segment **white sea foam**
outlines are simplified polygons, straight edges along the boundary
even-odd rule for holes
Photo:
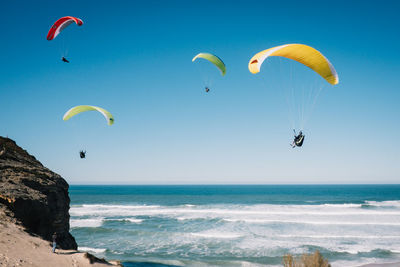
[[[260,219],[223,219],[224,221],[233,222],[244,222],[248,223],[265,224],[283,223],[292,224],[302,224],[323,225],[377,225],[396,226],[400,226],[400,221],[399,223],[393,222],[394,223],[382,222],[347,222],[341,221],[343,222],[337,221],[317,221],[295,220],[288,220],[282,219],[278,220]]]
[[[275,215],[310,215],[331,216],[354,215],[366,216],[373,215],[385,216],[400,215],[400,211],[386,210],[369,210],[358,208],[348,205],[324,204],[326,205],[290,205],[292,206],[276,205],[233,206],[220,207],[216,206],[211,208],[207,206],[203,207],[199,206],[170,207],[168,206],[135,206],[129,205],[125,206],[121,205],[92,205],[72,206],[70,212],[71,216],[83,216],[87,215],[94,216],[128,216],[147,215],[151,216],[158,215],[172,215],[179,214],[194,215],[198,214],[202,216],[206,215],[211,216],[238,215],[243,216],[262,215],[260,216]]]
[[[143,221],[143,219],[128,218],[126,220],[133,223],[142,223]]]
[[[143,221],[143,219],[129,218],[121,218],[119,219],[106,219],[106,221],[122,221],[134,223],[142,223]]]
[[[344,267],[342,266],[351,267],[359,267],[367,264],[376,263],[376,260],[374,261],[364,259],[360,258],[361,259],[349,261],[343,260],[336,261],[330,262],[331,266],[334,267]]]
[[[277,237],[288,238],[299,238],[326,239],[400,239],[400,236],[396,235],[391,236],[383,236],[379,235],[375,236],[361,235],[277,235]]]
[[[216,219],[220,221],[239,223],[268,225],[269,224],[287,224],[322,225],[365,226],[400,227],[400,210],[390,208],[382,210],[366,209],[362,209],[360,204],[333,204],[311,205],[275,205],[265,204],[263,205],[251,205],[247,206],[237,205],[171,206],[159,206],[155,205],[151,206],[141,205],[89,205],[73,206],[70,212],[72,216],[71,225],[74,227],[95,227],[101,224],[97,218],[105,218],[108,220],[114,217],[125,217],[120,220],[127,220],[133,223],[142,223],[141,219],[134,218],[138,216],[160,217],[165,219],[170,218],[180,221],[201,219],[202,220],[209,220]],[[376,202],[379,204],[388,205],[392,205],[392,202]]]
[[[267,264],[269,265],[262,264],[251,262],[246,261],[243,261],[239,262],[229,262],[230,266],[237,267],[235,266],[242,267],[282,267],[282,265],[275,265]]]
[[[322,204],[321,206],[329,207],[340,208],[361,208],[362,206],[362,204],[354,204],[350,203],[340,204],[331,204],[327,203],[329,204]]]
[[[400,207],[400,201],[384,201],[380,202],[374,201],[366,201],[365,203],[372,206],[381,207]]]
[[[161,206],[157,205],[115,205],[97,204],[84,204],[79,206],[83,207],[96,208],[101,208],[110,209],[108,208],[115,209],[135,209],[154,208],[158,208]]]
[[[223,239],[235,239],[241,237],[241,235],[236,233],[232,233],[226,232],[227,233],[212,231],[205,231],[207,232],[190,233],[192,236],[204,238],[208,238]]]
[[[88,227],[99,227],[102,225],[103,221],[104,218],[92,218],[90,219],[70,219],[70,226],[71,228]]]
[[[78,247],[78,251],[92,252],[97,253],[103,253],[107,250],[103,248],[98,248],[82,247]]]
[[[70,212],[71,216],[80,216],[100,214],[108,215],[117,214],[122,215],[128,213],[132,211],[140,212],[140,210],[151,210],[160,208],[160,206],[155,205],[149,206],[151,205],[113,205],[93,204],[86,204],[82,205],[76,205],[71,206]]]
[[[216,254],[227,255],[239,253],[239,257],[262,257],[266,255],[279,257],[285,253],[301,254],[314,252],[315,247],[334,252],[356,255],[360,253],[375,255],[381,250],[399,253],[400,241],[400,210],[397,205],[400,201],[370,202],[363,204],[280,205],[263,204],[251,205],[226,205],[220,204],[198,205],[185,204],[173,206],[121,205],[91,205],[71,206],[71,227],[92,227],[101,226],[104,221],[124,221],[138,224],[133,232],[129,224],[115,224],[115,228],[136,237],[125,241],[129,246],[146,253],[174,253],[186,246],[189,253],[208,255],[204,248],[216,242],[222,242],[217,251],[211,251]],[[148,227],[155,229],[162,227],[162,231],[148,231]],[[378,208],[365,208],[367,204]],[[333,266],[339,266],[337,261]],[[173,231],[168,230],[172,225]]]
[[[341,255],[347,259],[360,259],[360,265],[365,263],[364,259],[384,256],[391,252],[390,257],[400,257],[400,201],[366,201],[365,203],[292,205],[257,204],[253,205],[227,204],[213,204],[203,205],[181,204],[173,206],[153,205],[114,205],[90,204],[71,206],[71,225],[78,234],[85,233],[85,229],[76,230],[77,227],[113,227],[113,231],[102,231],[101,240],[96,246],[103,247],[107,246],[111,251],[125,251],[128,247],[137,255],[152,255],[163,254],[179,255],[185,251],[190,259],[192,254],[225,258],[234,255],[238,260],[265,257],[280,257],[287,253],[298,255],[305,253],[313,253],[317,248],[332,255]],[[334,261],[331,265],[335,267],[356,266],[353,261]],[[257,266],[253,263],[243,262],[242,266]],[[94,245],[89,242],[80,244],[89,247]],[[213,248],[217,242],[218,248]],[[94,249],[86,248],[89,252]],[[111,240],[116,240],[114,244]]]

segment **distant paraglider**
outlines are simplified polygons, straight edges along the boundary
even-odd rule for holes
[[[318,74],[329,83],[332,85],[338,84],[339,80],[338,75],[335,69],[328,59],[317,50],[309,46],[301,44],[286,44],[279,46],[273,47],[258,53],[251,58],[248,65],[249,71],[254,74],[260,72],[261,66],[267,58],[275,56],[291,59],[300,63],[308,67]],[[297,136],[294,129],[295,136],[291,147],[302,147],[305,135],[302,132],[305,122],[305,117],[309,117],[305,115],[306,105],[310,105],[307,112],[311,112],[316,101],[322,86],[315,91],[310,83],[303,87],[303,91],[296,94],[296,88],[300,86],[294,84],[282,89],[290,90],[291,91],[286,93],[287,98],[288,105],[293,105],[289,108],[291,112],[297,112],[302,114],[297,114],[300,121],[298,123],[301,130]],[[295,123],[294,114],[291,114],[292,118],[293,127],[295,127]],[[286,75],[285,77],[286,81],[291,79],[290,75]],[[305,102],[305,97],[309,100],[306,104]]]
[[[220,58],[215,55],[208,53],[198,53],[192,60],[192,62],[194,62],[199,58],[205,59],[206,60],[210,62],[219,69],[223,77],[226,73],[226,67],[224,63]],[[203,78],[207,81],[205,81],[206,84],[205,91],[207,94],[210,90],[210,79],[208,78]]]
[[[82,159],[86,158],[86,151],[81,150],[79,153],[80,154],[80,158]]]
[[[294,132],[294,140],[292,144],[291,143],[292,148],[295,148],[297,145],[297,147],[301,147],[303,144],[305,136],[302,132],[301,130],[297,136],[295,130],[293,130]]]
[[[66,63],[70,63],[69,62],[65,57],[62,57],[61,60]]]

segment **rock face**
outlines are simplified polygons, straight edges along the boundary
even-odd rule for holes
[[[35,234],[46,240],[51,241],[52,234],[57,231],[57,243],[60,248],[67,249],[77,249],[77,245],[74,238],[69,232],[69,206],[70,200],[68,194],[69,185],[62,177],[46,168],[34,157],[21,148],[11,139],[0,137],[0,205],[4,206],[10,215],[23,225],[29,233]]]

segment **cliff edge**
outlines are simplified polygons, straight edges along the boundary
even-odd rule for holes
[[[20,147],[12,140],[8,138],[0,137],[0,208],[4,209],[7,218],[0,218],[0,220],[14,220],[23,226],[28,233],[36,235],[45,240],[51,241],[51,237],[54,232],[57,232],[57,244],[60,248],[76,250],[77,244],[74,238],[69,232],[69,209],[70,199],[68,195],[68,191],[69,185],[62,177],[43,166],[36,158]]]

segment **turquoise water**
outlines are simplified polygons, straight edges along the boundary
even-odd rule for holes
[[[98,256],[123,261],[125,266],[280,266],[283,255],[288,253],[299,255],[319,250],[335,266],[357,266],[364,263],[400,261],[400,185],[255,185],[219,186],[70,186],[71,208],[71,231],[78,243],[80,250],[89,251]]]

